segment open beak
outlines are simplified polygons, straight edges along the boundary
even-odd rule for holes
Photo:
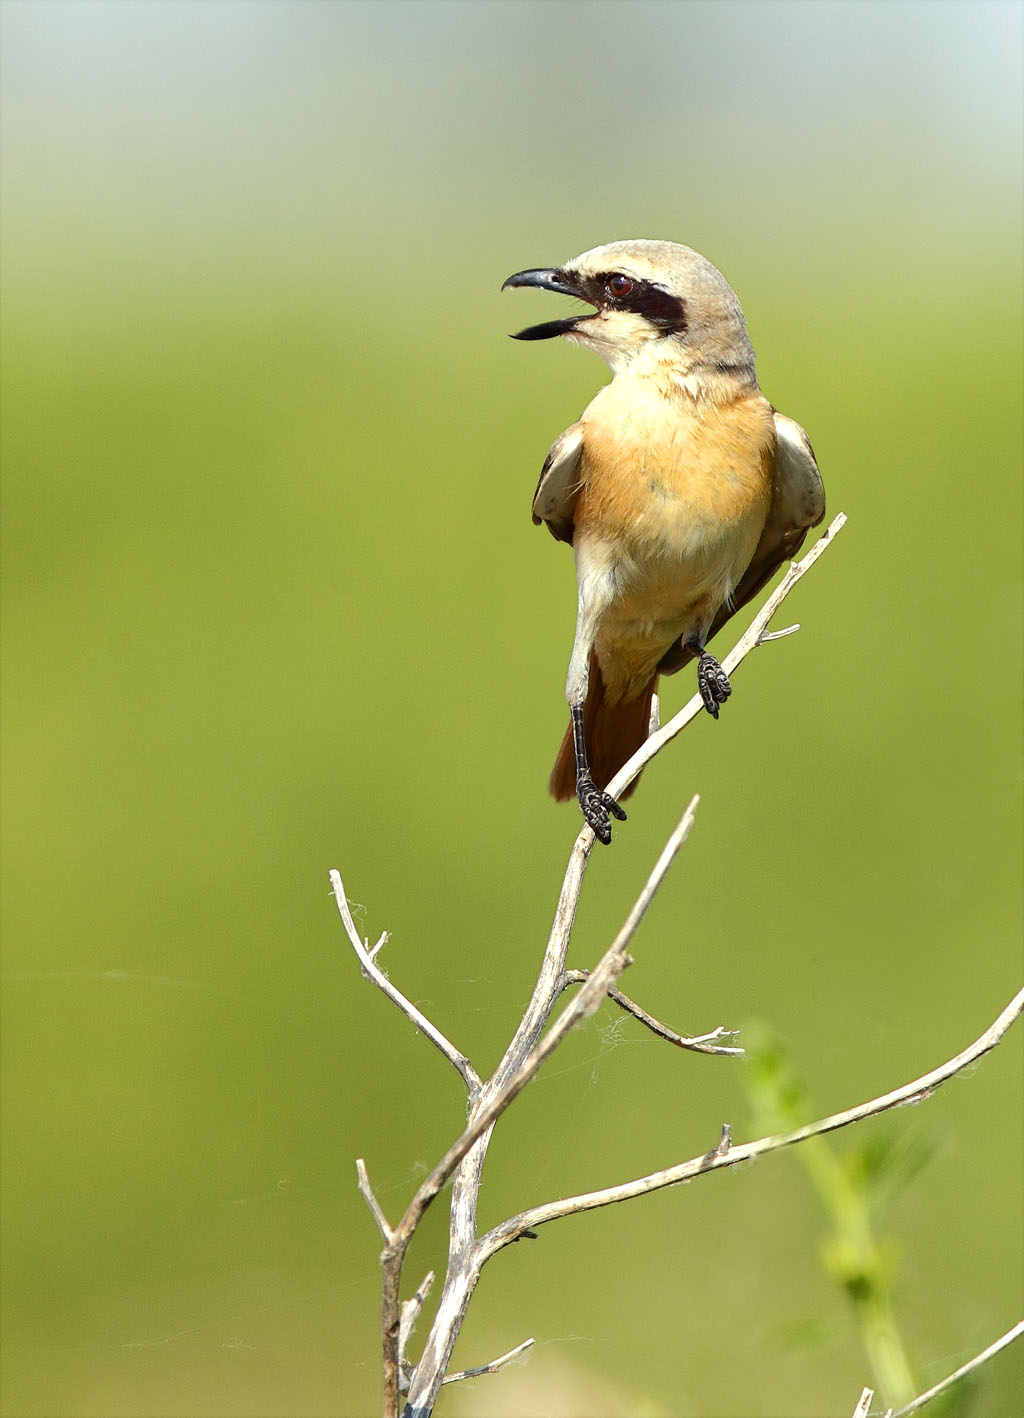
[[[533,287],[571,296],[593,305],[570,274],[560,269],[528,269],[510,276],[502,285],[502,290],[511,287]],[[537,340],[550,338],[566,334],[574,330],[580,322],[590,319],[592,315],[578,315],[546,322],[526,328],[510,337],[520,340]]]

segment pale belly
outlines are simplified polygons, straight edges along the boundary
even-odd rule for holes
[[[702,643],[719,608],[726,603],[753,557],[767,515],[767,490],[758,494],[721,499],[729,504],[731,516],[721,507],[695,506],[689,498],[652,491],[612,542],[598,536],[581,549],[580,564],[599,568],[612,593],[599,621],[594,647],[609,697],[615,700],[638,695],[650,681],[662,656],[676,641],[694,638]]]

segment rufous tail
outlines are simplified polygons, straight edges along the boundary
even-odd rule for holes
[[[612,703],[605,698],[605,687],[597,661],[591,651],[588,691],[584,709],[585,740],[591,773],[598,787],[604,789],[617,771],[648,738],[652,698],[658,684],[658,676],[654,675],[644,690],[634,699]],[[549,791],[559,802],[576,797],[576,766],[571,723],[562,741],[549,782]],[[620,799],[628,798],[636,787],[638,778],[619,794]]]

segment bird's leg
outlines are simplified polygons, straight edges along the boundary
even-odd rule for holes
[[[576,766],[576,791],[583,816],[601,842],[607,845],[611,840],[611,826],[609,814],[622,821],[626,820],[627,814],[613,797],[597,787],[589,768],[585,742],[583,704],[570,704]]]
[[[694,639],[687,643],[687,648],[698,654],[697,677],[699,690],[706,710],[716,720],[719,716],[719,709],[733,692],[730,681],[718,660],[706,650],[700,640]]]
[[[566,681],[566,697],[571,713],[576,772],[576,792],[584,818],[602,843],[609,844],[611,840],[610,814],[621,820],[626,820],[626,814],[613,797],[596,786],[589,766],[584,729],[584,707],[588,695],[591,655],[603,616],[616,597],[616,579],[607,548],[578,539],[574,547],[578,582],[578,606],[575,638]]]

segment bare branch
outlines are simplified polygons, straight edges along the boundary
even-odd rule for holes
[[[725,1056],[743,1056],[743,1048],[717,1045],[716,1041],[722,1038],[736,1037],[737,1031],[728,1030],[721,1026],[701,1036],[683,1036],[672,1030],[651,1015],[632,999],[616,988],[610,988],[607,997],[661,1038],[679,1047],[690,1051]],[[581,969],[571,969],[563,972],[563,982],[565,986],[586,982],[591,972]]]
[[[411,1298],[401,1304],[398,1348],[399,1352],[399,1362],[404,1372],[406,1368],[406,1350],[424,1301],[429,1294],[435,1279],[434,1271],[430,1270],[427,1274],[420,1286]]]
[[[358,1157],[356,1164],[358,1188],[373,1216],[385,1244],[389,1244],[393,1238],[393,1232],[373,1192],[369,1179],[364,1159]]]
[[[435,1321],[409,1391],[409,1408],[414,1412],[431,1411],[471,1295],[488,1254],[474,1238],[476,1196],[484,1153],[493,1123],[536,1074],[543,1062],[577,1023],[596,1011],[608,990],[630,961],[626,950],[652,898],[692,827],[699,798],[693,797],[623,925],[578,995],[566,1006],[548,1032],[511,1071],[498,1069],[474,1104],[466,1129],[420,1186],[395,1231],[395,1245],[385,1254],[383,1290],[391,1297],[396,1296],[402,1258],[424,1212],[454,1172],[450,1250],[458,1255],[458,1262],[450,1267]],[[397,1373],[397,1360],[385,1339],[385,1413],[391,1400],[386,1376]],[[556,997],[562,962],[552,978],[551,999],[535,1015],[541,1026]],[[582,832],[573,850],[567,881],[574,862],[584,861],[590,845],[582,846]],[[385,1316],[394,1300],[385,1299]],[[557,916],[553,939],[560,927]],[[530,1008],[538,1004],[536,991]]]
[[[912,1402],[893,1413],[891,1418],[903,1418],[918,1411],[967,1375],[980,1367],[1004,1348],[1024,1334],[1024,1321],[1021,1321],[984,1350],[932,1388],[915,1398]]]
[[[836,1130],[891,1109],[928,1098],[942,1084],[971,1065],[994,1048],[1024,1010],[1024,990],[1020,991],[995,1021],[974,1043],[950,1060],[909,1083],[865,1103],[784,1134],[773,1135],[748,1143],[732,1146],[724,1154],[716,1151],[620,1185],[563,1199],[524,1211],[495,1228],[479,1241],[488,1257],[526,1231],[561,1217],[635,1198],[724,1167],[729,1167]]]
[[[329,875],[334,896],[349,940],[359,960],[362,971],[413,1023],[439,1050],[460,1074],[471,1095],[481,1087],[481,1079],[466,1057],[391,982],[376,964],[376,956],[387,938],[385,933],[371,950],[356,928],[340,874],[337,870],[331,870]]]
[[[514,1348],[483,1366],[447,1375],[442,1381],[443,1385],[454,1383],[469,1378],[477,1377],[495,1372],[533,1346],[535,1339],[531,1337]]]

